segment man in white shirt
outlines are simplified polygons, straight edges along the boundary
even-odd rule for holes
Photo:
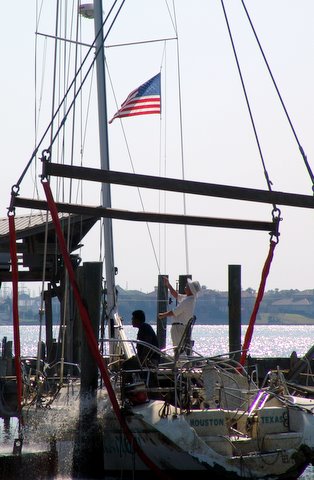
[[[177,347],[184,332],[186,325],[193,315],[197,296],[201,289],[199,282],[188,279],[185,288],[185,294],[179,294],[171,285],[167,277],[163,277],[165,286],[168,288],[171,294],[178,302],[177,306],[173,309],[159,314],[159,319],[162,319],[166,317],[172,317],[171,336],[174,347]]]

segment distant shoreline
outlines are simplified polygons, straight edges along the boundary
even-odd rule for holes
[[[309,325],[314,324],[314,290],[301,291],[297,290],[269,290],[264,295],[257,316],[256,325]],[[229,325],[229,292],[210,290],[202,286],[202,291],[196,303],[195,313],[196,317],[196,324],[205,325]],[[141,292],[124,290],[117,287],[118,295],[119,313],[125,325],[131,324],[132,310],[141,309],[145,311],[146,319],[149,323],[156,324],[157,318],[157,291],[145,295]],[[41,304],[41,297],[32,297],[22,293],[19,297],[19,316],[21,325],[39,325],[39,320],[38,312]],[[241,313],[242,325],[248,325],[255,304],[257,292],[251,289],[241,291]],[[12,299],[8,297],[0,301],[0,325],[12,325]],[[58,325],[60,321],[60,305],[55,297],[52,303],[52,316],[54,325]],[[164,308],[173,308],[175,304],[175,299],[169,300],[169,306],[164,304]],[[42,322],[45,324],[45,317]]]
[[[257,325],[270,326],[283,325],[287,326],[308,325],[314,325],[314,318],[304,317],[298,315],[298,319],[290,317],[296,317],[293,315],[289,315],[290,318],[286,318],[288,314],[284,314],[281,316],[277,314],[276,320],[271,321],[268,318],[264,319],[259,319],[254,323]],[[229,323],[225,321],[218,321],[206,322],[202,321],[200,322],[196,322],[196,325],[228,325]],[[39,323],[33,320],[28,321],[24,320],[20,322],[20,326],[39,326]],[[13,326],[13,323],[9,321],[0,321],[0,326]],[[131,321],[125,321],[123,325],[131,325]],[[249,323],[246,321],[241,324],[246,327]],[[53,326],[55,327],[59,326],[59,323],[54,323]],[[148,322],[155,326],[157,322]],[[169,326],[172,323],[169,321]]]

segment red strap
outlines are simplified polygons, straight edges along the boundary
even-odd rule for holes
[[[17,398],[18,412],[21,412],[22,402],[22,379],[20,357],[20,341],[19,322],[18,299],[18,265],[17,258],[16,239],[15,222],[13,214],[9,214],[8,218],[9,220],[10,247],[10,251],[12,271],[12,292],[13,314],[13,323],[14,345],[14,358],[16,375],[17,387]]]
[[[48,205],[55,227],[61,253],[66,266],[73,291],[79,309],[80,315],[90,349],[100,371],[115,413],[127,439],[141,459],[149,468],[157,473],[160,478],[168,478],[151,460],[140,447],[134,436],[128,426],[124,417],[123,417],[112,386],[110,380],[107,368],[99,351],[98,344],[93,331],[87,309],[82,301],[72,265],[63,234],[56,206],[52,194],[48,181],[42,181],[43,186],[46,196]]]
[[[261,281],[258,292],[253,310],[250,319],[248,328],[246,332],[244,343],[242,349],[242,353],[240,361],[240,365],[244,366],[252,337],[255,323],[259,307],[263,297],[265,288],[266,280],[269,273],[270,267],[273,257],[274,250],[277,244],[276,242],[272,241],[270,243],[270,248],[262,273]]]

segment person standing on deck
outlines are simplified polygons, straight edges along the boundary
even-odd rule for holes
[[[185,294],[179,294],[171,285],[167,277],[163,277],[165,286],[168,288],[171,294],[178,302],[177,306],[174,309],[158,314],[159,320],[168,317],[172,317],[171,335],[173,346],[177,348],[185,329],[186,325],[193,315],[197,296],[201,289],[200,285],[198,281],[192,281],[191,279],[187,279],[187,283],[185,287]]]

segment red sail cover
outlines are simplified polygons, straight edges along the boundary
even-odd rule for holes
[[[242,353],[240,361],[240,365],[244,366],[252,337],[255,323],[260,303],[261,303],[264,293],[266,281],[269,273],[270,267],[273,257],[274,250],[277,243],[271,240],[269,251],[262,273],[261,280],[258,292],[253,310],[250,319],[247,331],[246,332],[245,338],[242,349]]]
[[[157,474],[159,478],[170,480],[167,475],[163,473],[146,454],[142,449],[128,426],[124,417],[122,414],[112,386],[107,368],[101,355],[98,348],[98,344],[92,328],[88,312],[82,300],[71,261],[63,234],[57,209],[48,181],[41,181],[45,192],[48,205],[55,227],[61,253],[68,272],[70,282],[72,286],[74,296],[78,306],[82,323],[91,352],[99,369],[117,418],[127,439],[141,459],[147,466]]]

